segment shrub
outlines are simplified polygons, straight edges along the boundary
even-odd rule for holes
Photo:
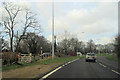
[[[66,57],[66,55],[61,53],[55,53],[55,56],[60,57]]]
[[[78,55],[74,52],[76,51],[70,51],[67,53],[71,56],[76,56]]]
[[[9,63],[9,65],[16,61],[16,57],[17,59],[16,54],[18,53],[10,52],[4,52],[3,51],[2,56],[3,65],[8,65]]]

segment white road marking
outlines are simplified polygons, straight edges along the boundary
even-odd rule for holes
[[[106,67],[104,64],[103,67]]]
[[[68,63],[65,63],[65,65],[68,65]]]
[[[42,80],[46,78],[52,74],[66,65],[68,65],[68,64],[78,60],[80,59],[76,59],[72,61],[66,63],[54,70],[44,76],[40,79],[38,80]]]
[[[98,64],[103,65],[101,63]]]
[[[120,75],[120,73],[114,70],[111,71],[113,72]]]
[[[55,72],[61,68],[63,67],[61,66],[59,67],[46,75],[41,78],[44,79],[46,78]],[[41,80],[41,79],[40,78],[40,80]]]
[[[72,62],[68,62],[68,64],[70,63]]]
[[[101,66],[106,67],[108,66],[102,65],[104,64],[99,63]]]
[[[64,66],[66,65],[61,65]]]
[[[114,70],[110,70],[113,72],[119,75],[120,75],[120,73]],[[104,64],[99,63],[101,66],[106,67],[108,66],[102,65]],[[110,69],[109,66],[108,69]]]

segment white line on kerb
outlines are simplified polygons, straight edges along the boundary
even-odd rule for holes
[[[66,65],[67,65],[79,59],[75,59],[75,60],[68,62],[59,67],[51,72],[44,76],[40,79],[38,80],[42,80],[46,78],[52,74]]]
[[[65,65],[68,65],[68,63],[65,63]]]
[[[120,75],[120,73],[114,70],[112,70],[114,73],[115,71],[115,73]]]
[[[41,78],[43,79],[47,78],[47,77],[55,72],[61,68],[63,67],[61,66],[59,67],[46,75]]]
[[[61,65],[64,66],[66,65]]]
[[[68,64],[70,63],[72,62],[68,62]]]

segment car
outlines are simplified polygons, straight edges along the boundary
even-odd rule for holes
[[[96,62],[96,57],[94,53],[87,53],[86,56],[85,60],[87,61],[85,62],[92,61]]]

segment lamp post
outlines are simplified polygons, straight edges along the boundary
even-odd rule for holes
[[[85,55],[85,45],[83,48],[83,52]],[[86,32],[81,32],[83,34]]]
[[[54,60],[54,0],[52,0],[52,60]]]
[[[43,48],[41,46],[41,56],[43,52],[42,50]]]

